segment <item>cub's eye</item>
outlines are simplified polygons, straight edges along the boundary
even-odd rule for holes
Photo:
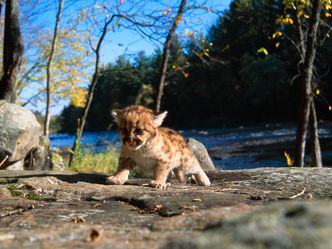
[[[134,133],[137,135],[142,135],[144,131],[143,129],[139,128],[135,128]]]

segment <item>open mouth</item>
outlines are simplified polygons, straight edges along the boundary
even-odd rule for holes
[[[141,144],[135,147],[133,147],[133,150],[139,150],[144,144],[142,142]]]
[[[123,139],[125,140],[123,142],[125,146],[131,149],[136,150],[140,149],[144,144],[142,141],[138,140]]]

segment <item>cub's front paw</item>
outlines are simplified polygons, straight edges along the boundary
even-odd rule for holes
[[[169,185],[170,186],[172,185],[169,183],[159,182],[152,180],[149,185],[154,188],[162,189],[166,189]]]
[[[123,185],[126,181],[127,180],[120,177],[112,176],[110,176],[106,178],[106,180],[105,184],[108,185]]]

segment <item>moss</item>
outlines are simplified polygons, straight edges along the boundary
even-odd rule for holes
[[[18,181],[18,179],[16,178],[1,178],[0,181],[0,185],[4,185],[13,183],[17,183]]]
[[[30,188],[27,188],[25,185],[23,191],[19,190],[22,189],[17,187],[19,186],[14,185],[10,185],[9,187],[8,185],[8,190],[9,190],[12,196],[23,196],[30,200],[41,201],[56,201],[56,198],[48,196],[43,196],[32,191],[25,192]]]
[[[17,186],[13,185],[10,185],[8,188],[8,189],[11,193],[12,196],[21,196],[22,194],[22,192],[18,190]]]
[[[5,179],[0,179],[0,185],[3,185],[8,184],[7,180]]]
[[[41,201],[48,201],[46,202],[56,201],[56,198],[48,196],[44,196],[31,191],[26,194],[25,195],[26,198],[30,200]]]
[[[32,200],[41,201],[42,199],[42,197],[36,193],[32,192],[28,192],[26,195],[26,197],[27,199]]]

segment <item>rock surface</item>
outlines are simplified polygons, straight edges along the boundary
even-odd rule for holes
[[[332,169],[328,168],[319,169],[309,168],[267,168],[263,169],[230,171],[209,171],[208,175],[212,181],[212,187],[207,187],[173,182],[171,187],[166,190],[157,190],[146,186],[148,179],[131,179],[125,186],[104,186],[105,175],[64,172],[24,171],[0,171],[0,240],[1,248],[157,248],[223,248],[263,248],[328,248],[332,243],[331,232],[332,216],[330,211],[332,206]]]
[[[6,168],[9,169],[23,169],[24,159],[27,155],[30,152],[39,145],[39,138],[41,134],[41,127],[36,118],[32,112],[18,105],[1,101],[0,106],[0,169]]]
[[[231,249],[246,248],[255,248],[268,249],[272,248],[287,249],[310,248],[331,248],[332,244],[332,238],[327,234],[332,234],[332,202],[314,202],[310,203],[296,202],[288,203],[276,203],[265,208],[261,208],[249,214],[244,215],[238,218],[221,222],[206,229],[204,233],[194,238],[187,236],[176,240],[172,239],[162,249],[197,249],[201,248],[218,249],[222,247]]]

